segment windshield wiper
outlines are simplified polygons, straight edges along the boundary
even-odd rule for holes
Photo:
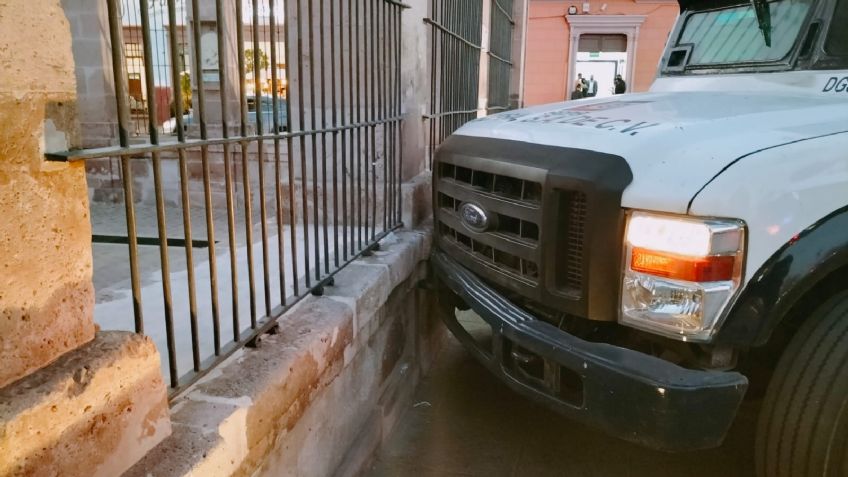
[[[768,0],[751,0],[755,11],[760,29],[763,35],[764,40],[767,47],[771,47],[771,35],[772,31],[770,7]]]

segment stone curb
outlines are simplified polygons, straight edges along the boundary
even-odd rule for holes
[[[431,243],[430,228],[397,231],[382,240],[380,250],[351,264],[336,275],[336,286],[326,288],[325,296],[306,298],[280,318],[280,333],[264,337],[260,349],[243,349],[189,390],[173,404],[173,435],[158,446],[128,472],[128,476],[230,475],[251,473],[261,465],[267,455],[299,421],[319,393],[337,378],[360,352],[367,351],[370,336],[380,327],[380,312],[393,290],[413,276],[422,261],[427,259]]]

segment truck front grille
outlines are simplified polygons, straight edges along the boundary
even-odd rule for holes
[[[617,320],[624,222],[621,200],[623,191],[632,180],[632,172],[624,158],[602,152],[495,138],[454,134],[440,146],[433,169],[435,234],[436,246],[499,292],[525,303],[538,304],[539,308],[600,321]]]
[[[471,255],[477,261],[502,273],[506,273],[513,278],[534,287],[538,283],[539,273],[538,266],[535,262],[523,259],[506,251],[496,248],[474,239],[462,232],[454,229],[444,223],[440,223],[440,234],[442,238],[452,243],[465,252]]]
[[[492,194],[507,199],[525,202],[532,204],[539,205],[541,201],[542,187],[540,183],[473,169],[446,163],[440,163],[440,177],[473,187],[477,192]]]
[[[537,182],[480,170],[476,170],[447,163],[440,163],[438,172],[439,190],[437,197],[439,212],[439,233],[443,239],[491,271],[506,275],[528,287],[535,287],[539,284],[540,236],[542,185]],[[461,205],[467,202],[475,203],[486,209],[492,221],[491,227],[485,233],[474,233],[464,226],[459,212]]]

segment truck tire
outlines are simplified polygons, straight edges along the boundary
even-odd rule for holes
[[[848,476],[848,292],[843,292],[828,300],[815,310],[791,341],[778,364],[770,384],[760,413],[756,438],[756,468],[759,477]]]

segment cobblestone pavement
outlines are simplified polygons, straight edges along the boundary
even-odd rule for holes
[[[724,446],[714,450],[673,454],[649,450],[608,436],[584,425],[568,420],[514,393],[476,362],[452,337],[417,392],[412,405],[387,438],[366,475],[370,477],[419,476],[498,476],[635,477],[708,476],[737,477],[754,475],[751,455],[756,409],[754,404],[745,404]]]

